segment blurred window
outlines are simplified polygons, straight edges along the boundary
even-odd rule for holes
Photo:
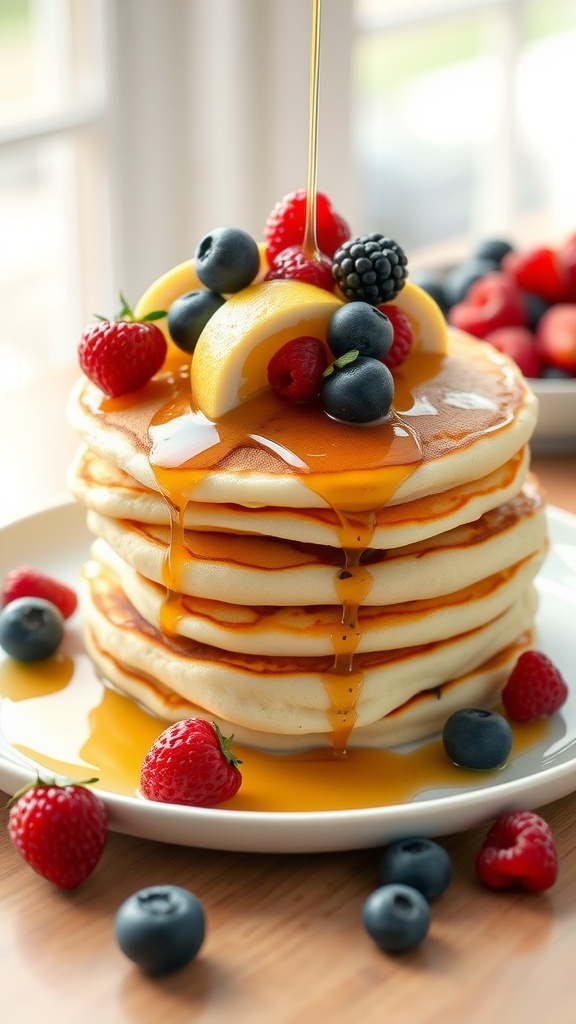
[[[134,301],[146,285],[170,266],[191,256],[196,239],[219,222],[236,223],[260,236],[267,212],[283,193],[306,184],[309,0],[112,0],[0,0],[0,390],[23,384],[45,369],[73,362],[80,330],[92,313],[112,315],[120,288]],[[576,6],[573,0],[326,0],[323,5],[318,182],[356,231],[383,230],[399,239],[414,261],[449,260],[479,235],[525,232],[542,240],[576,226],[576,134],[569,111],[576,91]]]

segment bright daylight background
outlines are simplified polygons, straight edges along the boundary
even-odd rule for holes
[[[191,255],[201,234],[222,223],[235,223],[260,236],[266,215],[279,197],[306,182],[306,166],[310,0],[113,0],[0,0],[0,396],[74,360],[79,333],[93,313],[114,314],[120,288],[133,300],[158,274]],[[415,264],[452,261],[478,238],[496,233],[539,242],[560,238],[576,228],[576,124],[573,113],[576,90],[576,3],[572,0],[323,0],[319,184],[356,231],[381,230],[399,239]]]

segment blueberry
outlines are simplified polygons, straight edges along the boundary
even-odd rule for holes
[[[41,598],[23,597],[12,601],[5,606],[0,613],[0,646],[12,657],[23,662],[35,662],[46,658],[55,653],[62,640],[64,632],[64,619],[59,610],[50,602]]]
[[[444,286],[444,290],[446,302],[449,308],[463,300],[472,284],[483,277],[498,270],[498,265],[496,261],[487,259],[474,259],[458,265],[446,275]]]
[[[382,419],[390,410],[394,393],[394,381],[389,369],[380,361],[370,357],[358,355],[352,351],[339,358],[326,369],[322,385],[322,399],[325,412],[332,417],[345,422],[366,423]]]
[[[548,302],[536,294],[529,292],[521,292],[521,300],[528,317],[528,325],[530,330],[535,331],[542,316],[550,306]]]
[[[148,974],[162,974],[177,970],[187,964],[199,951],[205,938],[205,915],[200,901],[186,889],[173,885],[157,885],[141,889],[127,898],[116,913],[114,929],[115,938],[122,952]]]
[[[380,881],[384,884],[399,883],[416,888],[429,902],[442,894],[450,883],[452,871],[450,857],[444,848],[437,843],[427,838],[408,838],[394,843],[386,848],[380,861]]]
[[[413,887],[401,884],[387,884],[375,890],[365,901],[362,914],[362,922],[369,935],[382,950],[392,953],[401,953],[412,949],[421,943],[428,931],[430,922],[430,911],[429,904],[421,893]]]
[[[454,712],[447,720],[444,726],[442,737],[446,753],[455,764],[467,768],[479,770],[497,769],[505,763],[511,750],[513,737],[511,728],[507,720],[495,712],[479,708],[467,708]]]
[[[351,350],[357,350],[361,356],[369,356],[380,360],[385,356],[391,347],[394,337],[393,327],[388,317],[376,307],[361,301],[353,301],[344,304],[333,314],[328,324],[326,339],[333,354],[338,358]]]
[[[441,275],[430,271],[421,271],[411,274],[411,280],[430,295],[444,313],[446,313],[448,306],[445,293],[444,284]]]
[[[497,238],[487,239],[479,243],[474,251],[473,258],[482,259],[488,259],[492,260],[499,266],[503,260],[504,256],[513,251],[513,247],[509,241]]]
[[[178,347],[184,351],[189,353],[193,352],[201,332],[208,321],[217,310],[226,301],[221,294],[205,289],[199,289],[187,293],[181,296],[173,302],[168,311],[168,327],[171,338]]]
[[[219,293],[234,293],[247,286],[252,282],[258,272],[260,264],[260,256],[257,243],[247,232],[236,228],[219,228],[209,233],[200,241],[195,254],[195,268],[198,278],[207,288]]]

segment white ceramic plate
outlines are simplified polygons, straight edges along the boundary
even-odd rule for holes
[[[107,805],[112,829],[131,835],[184,845],[238,851],[288,853],[330,851],[376,846],[406,835],[442,835],[474,827],[514,808],[532,809],[576,790],[576,685],[561,715],[557,715],[546,742],[513,760],[489,782],[479,773],[477,788],[424,791],[411,802],[377,808],[313,813],[257,812],[191,808],[153,803],[108,792],[101,794]],[[30,563],[75,585],[90,542],[83,509],[64,501],[0,530],[0,579],[14,565]],[[538,621],[541,648],[552,657],[569,682],[574,683],[573,635],[576,618],[576,518],[555,508],[548,511],[552,548],[538,581],[541,600]],[[34,764],[15,751],[0,731],[0,787],[12,794],[35,775]]]
[[[531,444],[533,452],[576,451],[576,378],[573,380],[531,379],[528,383],[539,399],[539,412],[537,425]]]

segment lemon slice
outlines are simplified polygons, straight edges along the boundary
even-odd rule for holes
[[[442,354],[446,352],[448,342],[446,321],[438,305],[427,292],[412,282],[406,281],[402,289],[390,303],[395,305],[407,315],[413,331],[413,350],[425,353],[433,353]]]
[[[253,284],[232,296],[216,312],[204,327],[195,349],[192,362],[192,387],[195,405],[210,419],[216,419],[268,387],[267,368],[271,358],[288,341],[301,336],[315,336],[326,344],[326,327],[333,313],[342,305],[342,301],[332,294],[315,286],[297,281],[279,280]]]
[[[171,305],[176,299],[190,291],[204,288],[196,273],[194,259],[179,264],[164,274],[151,284],[138,301],[134,310],[135,319],[139,319],[153,311],[163,310],[167,313]],[[188,357],[173,343],[168,330],[167,317],[154,321],[163,333],[168,344],[167,363],[180,363]],[[262,280],[268,270],[268,265],[266,260],[264,243],[259,243],[260,259],[260,268],[256,281]]]

